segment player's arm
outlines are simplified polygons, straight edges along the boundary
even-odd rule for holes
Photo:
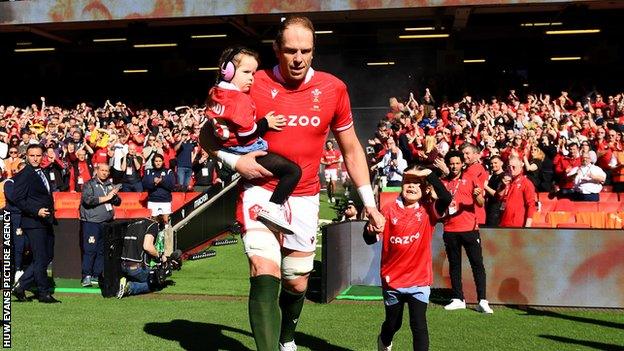
[[[347,129],[339,132],[335,132],[336,139],[342,152],[346,167],[349,175],[356,187],[363,202],[373,231],[380,232],[383,230],[385,222],[383,215],[378,211],[369,178],[369,174],[365,154],[357,137],[353,125]]]
[[[200,145],[213,157],[219,160],[231,169],[236,171],[241,174],[241,176],[247,179],[262,178],[272,176],[272,173],[256,162],[256,157],[262,156],[268,154],[264,151],[256,151],[243,155],[237,155],[225,152],[221,148],[214,133],[214,129],[211,123],[205,123],[200,133]]]

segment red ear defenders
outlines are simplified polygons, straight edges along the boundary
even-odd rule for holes
[[[235,76],[236,68],[232,61],[236,55],[242,51],[242,47],[234,48],[224,61],[220,69],[221,75],[221,79],[229,83]]]

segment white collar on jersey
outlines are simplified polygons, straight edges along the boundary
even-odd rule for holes
[[[275,65],[273,69],[273,73],[274,75],[280,83],[285,83],[285,81],[282,76],[278,65]],[[307,72],[306,76],[304,80],[304,84],[308,83],[311,79],[313,77],[315,70],[311,67],[310,67]]]
[[[232,90],[239,91],[241,90],[234,84],[229,82],[224,81],[220,81],[217,86],[220,88],[228,90]]]
[[[397,203],[400,208],[405,208],[405,206],[403,202],[403,199],[401,195],[399,195],[396,200]],[[413,208],[417,209],[420,208],[420,202],[417,202]]]

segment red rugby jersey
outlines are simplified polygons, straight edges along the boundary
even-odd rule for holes
[[[321,160],[326,163],[330,163],[332,164],[330,164],[325,166],[325,169],[338,169],[340,165],[339,163],[332,163],[331,162],[339,161],[340,160],[342,156],[340,151],[335,149],[332,150],[324,150],[323,153]]]
[[[453,199],[449,208],[454,206],[457,210],[454,214],[449,215],[447,210],[447,215],[443,218],[444,228],[444,232],[464,232],[478,229],[478,224],[475,209],[477,206],[473,196],[473,192],[475,188],[475,180],[463,173],[460,178],[451,180],[447,179],[441,180],[451,194]]]
[[[270,152],[277,153],[298,164],[302,170],[302,178],[292,194],[296,196],[315,195],[320,191],[320,184],[318,174],[325,141],[330,129],[336,134],[352,127],[353,122],[349,98],[346,85],[339,79],[327,73],[316,71],[310,68],[304,82],[296,88],[288,87],[284,85],[277,66],[272,70],[266,70],[258,71],[255,75],[255,82],[251,88],[250,95],[255,103],[257,115],[260,119],[272,111],[278,115],[283,115],[287,118],[286,125],[282,131],[268,131],[263,138],[268,142]],[[273,190],[277,183],[275,178],[258,180],[254,183]]]
[[[483,192],[485,183],[488,181],[489,175],[485,169],[482,164],[477,162],[470,165],[464,170],[464,175],[472,178],[475,180],[476,184]],[[485,224],[486,215],[484,206],[480,207],[475,205],[475,211],[477,218],[478,224]]]
[[[433,281],[431,243],[432,235],[437,217],[433,206],[429,204],[425,205],[418,204],[415,208],[405,208],[400,197],[395,202],[387,205],[381,210],[386,219],[384,230],[381,236],[382,243],[381,268],[380,273],[383,287],[395,289],[416,286],[431,286]]]
[[[252,99],[246,94],[237,89],[233,84],[223,82],[211,90],[212,99],[215,104],[212,108],[206,110],[206,113],[213,123],[215,127],[215,132],[223,147],[238,146],[243,146],[252,144],[257,138],[254,134],[257,130],[255,109],[255,105]]]

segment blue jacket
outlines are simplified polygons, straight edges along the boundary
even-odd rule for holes
[[[144,189],[148,190],[148,202],[172,202],[172,197],[171,193],[175,185],[175,179],[172,171],[163,167],[163,168],[157,170],[153,169],[146,170],[145,174],[142,181]],[[157,177],[163,177],[160,183],[156,185],[153,180]]]
[[[14,192],[14,200],[15,204],[22,214],[21,223],[21,227],[26,229],[31,228],[45,228],[55,223],[54,214],[54,202],[52,194],[45,186],[42,180],[33,167],[29,164],[15,177]],[[51,214],[44,218],[38,216],[38,213],[41,208],[47,208]],[[50,185],[50,179],[47,180]]]

